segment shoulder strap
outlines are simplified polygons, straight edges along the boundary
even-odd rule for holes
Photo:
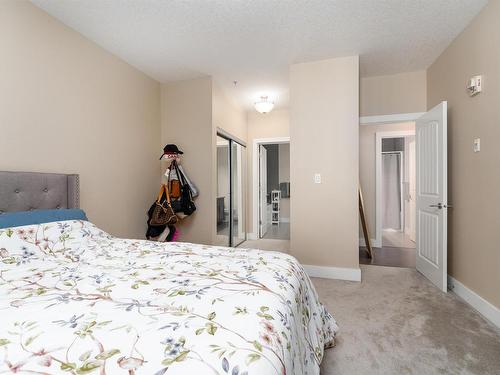
[[[189,187],[186,180],[184,175],[183,174],[180,170],[177,163],[175,163],[175,167],[178,178],[180,182],[183,187],[187,186]]]
[[[164,185],[165,193],[167,201],[169,206],[171,205],[170,197],[169,195],[168,184],[166,185]]]
[[[158,195],[157,202],[160,203],[161,201],[161,199],[165,191],[165,186],[163,183],[160,188],[159,194]]]

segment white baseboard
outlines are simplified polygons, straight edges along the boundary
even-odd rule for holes
[[[471,290],[457,280],[450,276],[448,276],[448,284],[450,288],[455,294],[461,298],[497,327],[500,328],[500,309],[490,303],[476,293]]]
[[[361,272],[360,268],[353,268],[331,267],[311,265],[302,265],[308,275],[311,277],[315,277],[331,279],[335,279],[353,281],[361,281]]]
[[[371,239],[371,241],[372,247],[376,247],[378,248],[382,247],[381,244],[381,240],[373,239]],[[359,241],[359,246],[366,246],[366,243],[364,238],[360,238]]]

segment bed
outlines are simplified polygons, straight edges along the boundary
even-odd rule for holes
[[[113,237],[86,220],[61,220],[0,228],[0,373],[68,374],[228,374],[235,375],[258,374],[318,374],[325,348],[333,346],[337,327],[336,322],[320,302],[311,281],[295,258],[285,254],[266,251],[217,247],[185,243],[162,243]],[[8,212],[56,208],[78,208],[78,176],[53,174],[0,172],[0,211]]]

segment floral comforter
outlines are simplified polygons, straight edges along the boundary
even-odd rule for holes
[[[229,374],[234,375],[257,374],[318,374],[325,347],[332,345],[337,327],[335,321],[319,301],[313,286],[299,263],[292,257],[281,253],[214,247],[182,243],[161,243],[114,238],[86,221],[62,221],[0,230],[0,373],[68,374]]]

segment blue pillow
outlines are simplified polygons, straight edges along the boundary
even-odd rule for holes
[[[88,220],[84,211],[80,209],[55,209],[51,210],[42,210],[26,211],[7,213],[0,214],[0,229],[5,228],[21,226],[38,224],[58,221],[73,220],[83,220],[88,221]]]

